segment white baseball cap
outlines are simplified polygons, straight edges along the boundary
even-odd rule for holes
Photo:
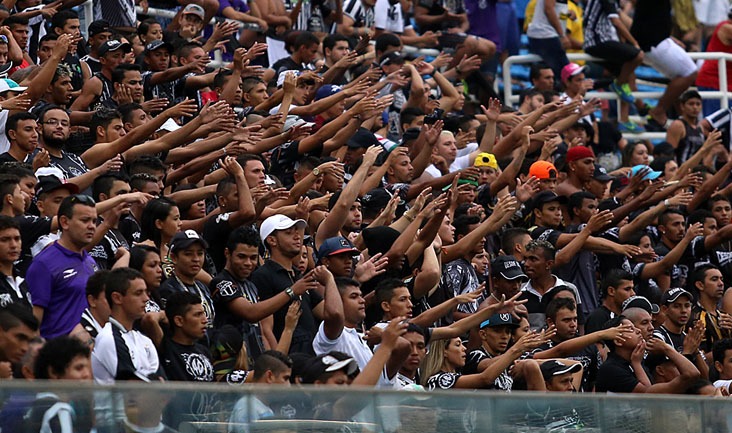
[[[260,226],[260,235],[262,243],[266,246],[265,239],[277,230],[286,230],[297,224],[299,228],[306,228],[306,222],[301,219],[293,220],[286,215],[276,214],[265,219]]]

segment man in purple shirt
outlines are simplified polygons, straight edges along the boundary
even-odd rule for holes
[[[49,246],[35,257],[25,277],[33,300],[33,313],[41,324],[40,332],[43,337],[48,339],[63,335],[69,334],[79,322],[82,313],[87,306],[85,288],[88,279],[97,269],[96,263],[84,249],[92,240],[95,234],[97,214],[94,200],[84,195],[70,195],[63,200],[58,210],[58,220],[61,231],[60,239]]]

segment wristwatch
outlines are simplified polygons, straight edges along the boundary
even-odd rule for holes
[[[297,297],[296,296],[294,292],[291,287],[287,287],[285,290],[285,293],[289,296],[291,300],[293,300]]]
[[[322,174],[321,173],[318,167],[316,167],[312,170],[312,174],[317,177],[318,177]]]

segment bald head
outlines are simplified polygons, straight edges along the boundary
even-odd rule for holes
[[[632,322],[634,326],[640,330],[643,337],[646,341],[651,338],[654,328],[652,322],[652,315],[642,308],[628,308],[621,313]]]

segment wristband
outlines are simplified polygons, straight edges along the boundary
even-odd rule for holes
[[[664,203],[664,204],[667,208],[671,206],[670,205],[669,199],[665,199],[663,203]]]

